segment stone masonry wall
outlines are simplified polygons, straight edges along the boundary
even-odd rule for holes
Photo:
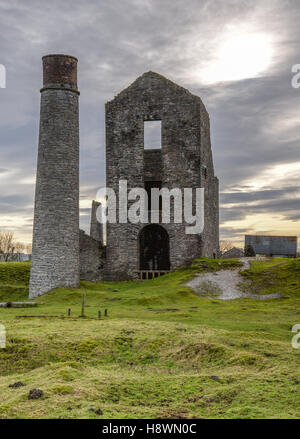
[[[105,250],[101,243],[90,236],[86,235],[84,231],[80,230],[80,279],[87,281],[99,281],[103,279],[103,268],[105,260]]]
[[[201,165],[199,170],[201,177],[201,187],[205,187],[205,223],[204,230],[201,237],[202,256],[212,257],[217,256],[219,252],[219,183],[218,179],[214,174],[212,151],[210,139],[210,123],[208,114],[202,102],[201,105],[200,115],[201,123]]]
[[[100,207],[101,210],[101,203],[94,200],[92,202],[91,217],[90,232],[90,236],[103,244],[103,227],[102,223],[98,221],[97,216],[97,211]]]
[[[205,188],[205,228],[202,235],[186,235],[185,230],[186,224],[161,224],[169,233],[171,270],[187,263],[197,256],[203,255],[213,257],[218,250],[218,184],[214,173],[210,142],[209,118],[201,99],[156,73],[148,72],[137,79],[134,83],[106,105],[106,164],[107,186],[114,189],[118,195],[119,179],[128,180],[128,190],[134,187],[144,187],[145,181],[160,180],[165,188]],[[139,235],[145,224],[107,224],[107,262],[105,268],[105,279],[120,279],[135,278],[139,269]],[[162,120],[162,151],[144,151],[144,121]],[[151,166],[150,159],[152,153],[155,165]]]

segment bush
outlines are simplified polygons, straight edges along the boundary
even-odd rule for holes
[[[251,246],[253,245],[247,245],[245,249],[245,256],[248,257],[255,257],[256,255],[256,254],[253,247]]]

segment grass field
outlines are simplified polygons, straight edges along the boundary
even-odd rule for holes
[[[237,268],[240,262],[234,260],[215,260],[199,259],[189,266],[158,279],[142,282],[88,283],[83,281],[79,290],[57,289],[39,298],[39,307],[30,309],[0,308],[0,323],[6,326],[7,348],[0,350],[0,418],[298,418],[300,399],[300,349],[292,349],[292,325],[300,324],[300,260],[277,259],[253,262],[250,269],[243,273],[242,287],[256,294],[282,293],[282,299],[266,300],[241,299],[230,301],[200,298],[183,284],[196,273],[213,270]],[[0,301],[28,300],[29,263],[0,263]],[[28,396],[30,389],[42,389],[42,398],[29,401]],[[86,294],[86,317],[80,317],[82,293]],[[39,318],[22,318],[17,316],[40,314],[59,317]],[[17,388],[8,387],[19,380],[25,385]],[[97,319],[98,310],[103,311],[101,320]],[[67,316],[68,307],[72,309],[71,316]],[[108,308],[108,317],[102,316]]]

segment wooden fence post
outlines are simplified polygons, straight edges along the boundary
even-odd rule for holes
[[[81,317],[84,317],[85,315],[85,302],[86,296],[84,293],[82,296],[82,308]]]

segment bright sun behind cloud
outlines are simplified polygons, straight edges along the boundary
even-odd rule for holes
[[[271,39],[269,35],[261,33],[241,32],[243,33],[236,32],[228,34],[216,50],[216,55],[209,63],[207,67],[201,70],[201,79],[206,83],[212,83],[224,81],[233,81],[257,77],[268,69],[271,63],[272,57],[272,48]]]

